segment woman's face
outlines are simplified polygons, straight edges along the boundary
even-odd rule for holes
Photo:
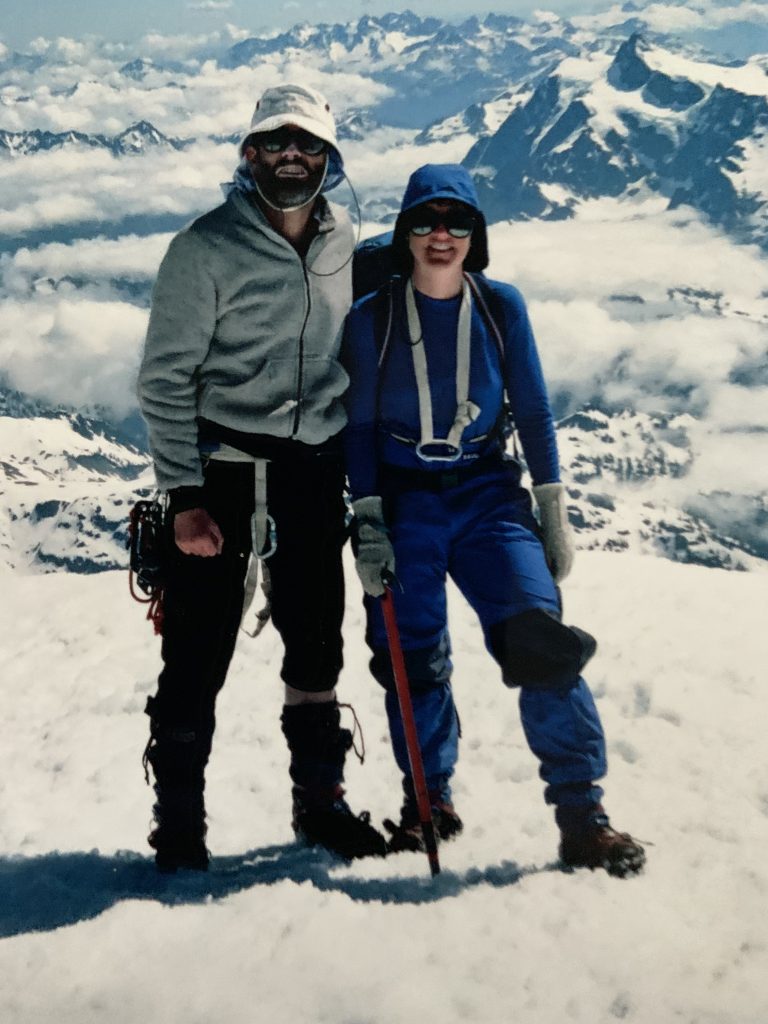
[[[471,243],[471,234],[464,238],[454,238],[448,231],[444,223],[439,223],[428,235],[416,235],[409,231],[409,245],[415,264],[423,269],[431,269],[461,267],[469,251]],[[436,214],[444,215],[453,210],[464,210],[462,204],[441,200],[423,204]]]

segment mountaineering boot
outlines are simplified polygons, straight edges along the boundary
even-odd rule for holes
[[[171,872],[180,868],[203,871],[208,869],[209,855],[205,842],[206,831],[204,797],[204,773],[206,757],[201,751],[195,733],[189,730],[162,727],[155,719],[151,719],[151,733],[144,757],[144,768],[149,782],[147,766],[151,766],[155,780],[154,789],[156,800],[153,811],[155,825],[148,837],[148,843],[155,851],[155,864],[160,871]]]
[[[365,811],[356,816],[345,800],[342,786],[345,755],[352,745],[352,732],[340,727],[340,711],[337,701],[310,703],[284,707],[281,722],[291,755],[290,771],[293,801],[292,826],[297,838],[310,846],[319,845],[347,860],[367,856],[384,856],[387,852],[385,839],[370,823],[370,815]]]
[[[404,801],[401,809],[400,822],[396,824],[390,819],[385,819],[383,824],[390,836],[387,846],[389,852],[421,851],[426,853],[426,848],[414,790],[410,778],[403,778]],[[450,790],[447,785],[428,790],[433,827],[437,841],[446,841],[456,837],[463,831],[463,824],[451,803]]]
[[[356,816],[344,799],[344,790],[340,785],[329,791],[294,786],[292,825],[296,838],[310,846],[321,846],[347,860],[368,856],[386,856],[387,846],[385,839],[370,823],[370,814],[366,810]]]
[[[561,834],[559,853],[562,863],[568,868],[585,867],[592,869],[603,867],[611,876],[624,877],[641,872],[645,862],[645,852],[643,847],[627,833],[621,833],[612,828],[607,815],[601,804],[584,807],[557,807],[556,818]]]

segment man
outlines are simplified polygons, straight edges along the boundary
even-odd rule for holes
[[[284,643],[285,701],[281,721],[290,752],[294,826],[297,836],[348,857],[385,853],[384,838],[369,825],[367,815],[354,816],[342,796],[343,766],[353,736],[341,726],[335,686],[342,663],[343,577],[340,553],[345,539],[344,466],[338,436],[346,420],[341,397],[349,382],[337,359],[343,321],[351,300],[350,259],[354,243],[348,217],[321,195],[342,179],[343,167],[329,105],[317,91],[295,84],[268,89],[258,102],[226,202],[193,222],[173,239],[158,273],[139,383],[140,404],[145,417],[159,486],[169,493],[169,558],[162,651],[164,666],[146,709],[152,725],[145,760],[155,774],[155,826],[149,838],[159,868],[206,868],[204,774],[214,733],[216,695],[224,683],[240,623],[250,548],[268,556],[272,617]]]

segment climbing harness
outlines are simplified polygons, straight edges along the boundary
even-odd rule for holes
[[[248,454],[228,445],[221,444],[218,448],[208,453],[208,457],[217,461],[236,463],[251,463],[254,467],[254,509],[250,526],[252,550],[245,582],[241,628],[249,636],[253,638],[259,635],[271,616],[271,588],[267,561],[277,550],[277,535],[275,522],[267,508],[267,469],[269,460]],[[262,569],[261,589],[265,596],[265,604],[256,615],[256,621],[252,628],[248,628],[245,623],[254,599],[259,580],[259,565]]]

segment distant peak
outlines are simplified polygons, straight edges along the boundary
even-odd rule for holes
[[[634,32],[619,48],[608,72],[608,79],[611,85],[623,91],[632,91],[642,88],[651,76],[651,70],[637,51],[645,48],[644,41],[639,33]]]

